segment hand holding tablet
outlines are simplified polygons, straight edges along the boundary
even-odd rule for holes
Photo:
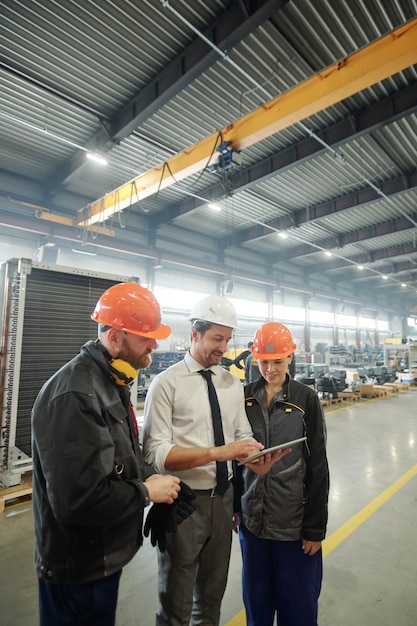
[[[288,448],[297,443],[305,441],[308,438],[303,437],[297,439],[285,442],[269,448],[264,449],[249,457],[245,459],[240,460],[238,463],[239,466],[253,461],[260,457],[278,450]]]

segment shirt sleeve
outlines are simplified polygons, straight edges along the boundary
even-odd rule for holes
[[[143,438],[143,449],[145,462],[154,467],[157,472],[161,473],[165,472],[165,461],[170,451],[174,447],[173,438],[172,411],[173,401],[173,391],[166,377],[157,376],[153,380],[148,390],[144,407]]]
[[[252,429],[248,418],[246,413],[245,406],[244,390],[243,386],[239,381],[239,388],[236,393],[237,393],[236,404],[236,416],[235,427],[234,440],[247,439],[247,438],[254,439]]]

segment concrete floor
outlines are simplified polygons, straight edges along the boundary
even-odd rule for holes
[[[382,626],[415,626],[417,622],[416,566],[417,560],[417,541],[414,534],[417,523],[417,432],[416,391],[412,390],[384,398],[333,406],[325,408],[328,433],[328,452],[331,476],[328,537],[324,545],[324,581],[320,601],[319,626],[357,626],[375,624]],[[33,538],[31,502],[10,504],[0,516],[0,622],[2,626],[33,626],[37,624],[37,585],[33,568]],[[117,624],[121,626],[153,626],[156,603],[156,556],[147,539],[145,545],[125,569],[121,580]],[[240,589],[240,554],[238,542],[235,536],[228,584],[222,608],[222,626],[244,626],[245,622]]]

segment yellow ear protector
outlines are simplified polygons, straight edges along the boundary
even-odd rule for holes
[[[115,380],[118,385],[124,385],[126,386],[131,384],[139,373],[139,370],[137,370],[126,361],[121,359],[113,359],[109,361],[109,366],[111,373]]]

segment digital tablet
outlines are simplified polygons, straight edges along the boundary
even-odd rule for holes
[[[238,462],[238,466],[243,465],[256,459],[269,453],[282,449],[290,447],[295,444],[304,441],[308,438],[303,437],[294,440],[288,441],[278,445],[268,448],[264,449],[249,457]]]

